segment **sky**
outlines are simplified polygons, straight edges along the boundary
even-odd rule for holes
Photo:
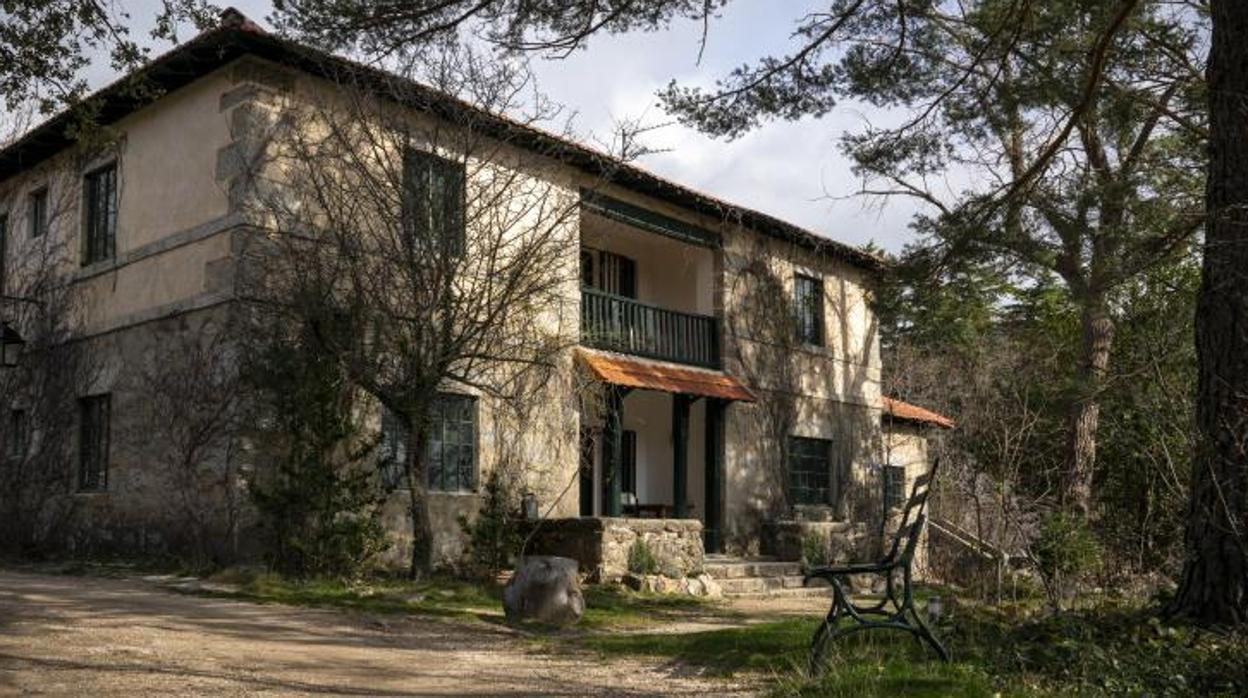
[[[636,164],[655,173],[717,197],[776,216],[836,240],[859,246],[871,241],[895,252],[914,237],[907,226],[916,209],[914,203],[898,200],[879,202],[849,196],[860,186],[837,146],[842,132],[859,130],[867,121],[889,121],[889,114],[867,106],[843,103],[825,117],[794,122],[768,122],[738,140],[713,139],[675,123],[647,134],[645,145],[664,151],[645,156]],[[793,23],[807,8],[808,0],[736,0],[712,23],[702,60],[698,61],[701,23],[684,21],[663,32],[594,37],[586,49],[562,59],[540,59],[533,62],[539,89],[564,107],[563,119],[572,114],[572,129],[587,144],[609,139],[617,120],[638,119],[654,125],[672,121],[659,104],[655,92],[673,79],[683,84],[708,86],[734,67],[768,54],[784,54],[789,48]],[[122,4],[131,17],[131,33],[137,40],[146,37],[160,0],[128,0]],[[235,0],[232,5],[263,27],[271,8],[269,0]],[[114,78],[105,60],[99,60],[89,76],[94,87]],[[153,44],[154,55],[169,47]]]

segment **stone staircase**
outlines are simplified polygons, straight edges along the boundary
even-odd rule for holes
[[[815,579],[812,586],[805,586],[800,562],[782,561],[769,557],[739,558],[721,555],[706,555],[703,567],[704,572],[713,578],[723,590],[726,597],[829,597],[832,590],[823,582]]]

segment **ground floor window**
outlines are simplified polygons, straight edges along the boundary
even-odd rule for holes
[[[28,444],[28,436],[26,414],[24,410],[15,409],[10,411],[6,425],[4,451],[7,457],[13,459],[21,459],[26,455]]]
[[[832,441],[824,439],[790,436],[788,442],[788,474],[790,503],[804,505],[831,504]]]
[[[111,413],[111,395],[106,394],[79,398],[79,491],[95,491],[107,489]]]
[[[401,418],[388,409],[383,408],[381,420],[381,436],[378,448],[378,470],[383,486],[387,489],[392,490],[405,486],[405,478],[407,454],[407,429]]]
[[[431,411],[428,468],[428,488],[435,491],[460,492],[475,491],[477,471],[477,400],[472,396],[442,392]]]
[[[477,484],[477,401],[473,396],[441,392],[431,407],[429,418],[429,435],[426,456],[427,486],[430,491],[461,492],[475,491]],[[378,458],[378,470],[384,486],[393,489],[405,486],[407,451],[409,446],[408,429],[403,419],[389,410],[383,408]]]
[[[883,470],[883,502],[885,511],[904,506],[906,499],[905,485],[906,481],[906,469],[902,466],[884,465]]]

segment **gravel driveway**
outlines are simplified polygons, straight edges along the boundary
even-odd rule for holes
[[[679,665],[536,652],[530,642],[503,626],[484,622],[452,622],[421,617],[375,616],[182,595],[163,590],[144,580],[62,576],[0,570],[0,694],[107,695],[193,694],[470,695],[725,695],[741,689],[723,681],[695,676]]]

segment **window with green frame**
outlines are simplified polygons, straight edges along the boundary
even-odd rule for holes
[[[904,506],[906,499],[906,470],[904,466],[884,465],[883,470],[883,502],[885,511]]]
[[[832,441],[824,439],[790,436],[788,440],[788,471],[790,503],[804,505],[833,504],[831,496]]]
[[[797,341],[806,345],[822,346],[824,342],[824,297],[822,280],[802,274],[796,274],[794,281],[794,304]]]
[[[402,222],[408,243],[420,247],[435,243],[444,254],[458,255],[463,253],[466,242],[466,169],[463,163],[440,157],[429,152],[409,148],[404,155],[403,176]]]
[[[458,492],[474,492],[477,484],[477,401],[473,396],[442,392],[431,411],[429,423],[428,486],[431,491]]]

